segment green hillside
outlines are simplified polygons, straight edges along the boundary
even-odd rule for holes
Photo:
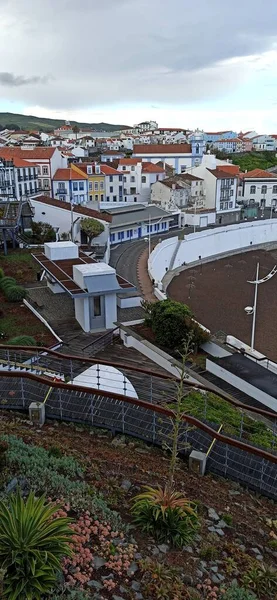
[[[0,130],[7,126],[16,125],[23,130],[38,130],[47,132],[65,124],[65,120],[41,118],[43,117],[28,116],[14,113],[0,113]],[[98,131],[116,131],[128,128],[130,126],[104,123],[81,123],[74,121],[70,121],[71,125],[76,125],[80,127],[92,128]]]

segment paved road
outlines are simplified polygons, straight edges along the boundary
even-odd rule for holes
[[[124,242],[116,246],[111,248],[111,252],[110,265],[116,269],[119,275],[125,278],[137,287],[138,291],[140,289],[137,274],[137,264],[140,256],[143,251],[148,245],[148,237],[146,242],[144,238],[128,242]],[[165,239],[176,236],[181,231],[185,232],[186,234],[194,232],[192,228],[186,228],[185,230],[181,229],[175,229],[164,234],[151,235],[151,241],[156,244],[160,238]]]

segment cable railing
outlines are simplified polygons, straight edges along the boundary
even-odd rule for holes
[[[160,446],[171,444],[174,413],[172,409],[136,398],[99,389],[91,389],[79,384],[74,385],[61,381],[51,381],[46,377],[29,372],[11,371],[1,371],[0,382],[0,408],[10,410],[27,411],[31,402],[45,402],[46,415],[48,419],[79,423],[92,427],[108,428],[114,434],[119,433],[141,439],[146,442]],[[218,430],[218,426],[203,421],[186,413],[182,418],[182,424],[179,437],[180,451],[184,448],[186,454],[196,450],[206,453],[210,450],[207,461],[207,468],[211,472],[237,481],[276,500],[277,496],[277,456],[271,452],[248,444],[234,436],[227,435]]]

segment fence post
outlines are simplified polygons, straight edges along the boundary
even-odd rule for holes
[[[11,370],[10,359],[10,352],[11,351],[7,350],[7,354],[8,368],[9,366],[8,370],[10,371]]]
[[[153,379],[151,374],[150,379],[150,403],[153,403]]]
[[[122,432],[124,435],[125,431],[125,405],[123,401],[122,402]]]
[[[127,393],[127,384],[125,375],[124,373],[123,380],[123,388],[124,394],[126,397]]]
[[[22,404],[23,408],[25,408],[25,402],[24,387],[23,378],[20,379],[21,388],[21,392]]]
[[[100,389],[100,366],[101,365],[97,364],[97,388]]]
[[[277,426],[277,420],[276,418],[274,419],[273,430],[272,442],[271,446],[272,450],[274,450],[276,441],[277,431],[276,424]]]
[[[60,416],[61,420],[63,418],[62,405],[61,389],[60,387],[59,390],[59,400],[60,412]]]
[[[94,397],[92,394],[91,399],[90,409],[91,411],[91,422],[93,426],[94,418],[94,408],[93,401]]]
[[[72,359],[70,359],[70,376],[72,382],[73,380],[73,372]]]
[[[260,491],[263,487],[263,483],[264,471],[265,463],[264,459],[262,459],[261,463],[261,467],[260,484]]]

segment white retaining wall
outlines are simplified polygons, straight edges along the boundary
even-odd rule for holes
[[[179,246],[173,265],[170,266],[172,270],[182,266],[184,263],[189,264],[210,257],[217,256],[240,249],[248,249],[252,246],[273,242],[277,242],[277,219],[269,219],[264,221],[258,221],[236,224],[228,226],[191,234],[184,237]],[[160,242],[155,248],[151,254],[148,263],[148,269],[150,277],[157,283],[161,282],[169,267],[178,243],[178,238],[174,237]]]

